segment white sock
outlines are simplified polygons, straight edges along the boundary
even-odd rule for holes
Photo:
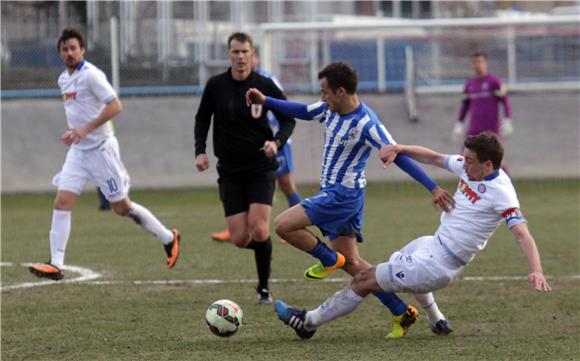
[[[347,286],[330,297],[314,310],[307,312],[304,327],[307,330],[313,330],[327,322],[354,311],[365,298],[360,296],[353,291],[351,286]]]
[[[172,242],[173,238],[173,233],[168,229],[146,208],[135,202],[131,202],[131,207],[127,215],[130,218],[142,228],[155,236],[160,239],[163,244],[168,244]]]
[[[435,300],[432,292],[428,293],[420,294],[413,294],[414,298],[420,303],[422,308],[427,315],[430,323],[433,324],[442,319],[445,319],[445,317],[440,311]]]
[[[60,268],[64,265],[64,259],[68,240],[70,235],[71,225],[71,211],[58,210],[54,209],[53,212],[51,228],[49,235],[51,256],[51,260],[50,263]]]

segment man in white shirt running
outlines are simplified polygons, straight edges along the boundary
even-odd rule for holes
[[[329,298],[317,308],[311,311],[291,307],[280,300],[276,301],[275,310],[281,320],[294,329],[300,338],[310,338],[321,325],[355,310],[369,293],[379,291],[412,293],[427,314],[432,330],[435,334],[448,335],[452,330],[450,324],[439,310],[432,292],[449,286],[457,279],[465,267],[486,244],[503,219],[517,239],[530,267],[528,278],[529,284],[538,291],[549,292],[551,288],[544,276],[537,247],[521,212],[515,189],[506,173],[500,169],[503,156],[503,148],[497,136],[489,131],[467,138],[464,143],[464,156],[440,154],[422,146],[386,145],[381,148],[381,159],[386,167],[392,162],[398,154],[406,154],[422,163],[435,165],[456,174],[460,179],[454,197],[456,206],[450,213],[442,212],[441,223],[434,235],[419,237],[392,255],[388,261],[366,269],[357,274],[351,284]]]
[[[122,111],[122,106],[113,88],[108,82],[104,73],[92,64],[84,60],[85,48],[84,38],[81,32],[73,28],[65,28],[57,44],[59,55],[66,67],[59,77],[58,82],[62,95],[69,130],[61,136],[62,143],[70,147],[61,171],[54,177],[53,184],[58,188],[54,205],[51,229],[49,234],[51,258],[48,263],[34,265],[28,268],[35,276],[58,280],[64,277],[63,267],[66,248],[71,228],[71,211],[88,180],[94,182],[104,194],[116,214],[129,218],[145,230],[157,237],[163,243],[168,268],[172,268],[176,263],[179,253],[180,236],[177,229],[169,230],[146,208],[130,200],[128,196],[130,185],[130,178],[121,160],[117,138],[114,136],[110,120]]]

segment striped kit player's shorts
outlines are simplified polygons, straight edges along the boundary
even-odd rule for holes
[[[98,186],[109,202],[117,202],[127,197],[130,189],[130,178],[121,160],[120,156],[119,147],[117,139],[113,136],[108,138],[96,148],[85,150],[76,149],[74,146],[69,149],[62,169],[53,179],[53,184],[60,190],[72,192],[80,195],[89,179]]]

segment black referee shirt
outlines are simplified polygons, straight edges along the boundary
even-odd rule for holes
[[[283,146],[294,130],[295,120],[278,112],[273,111],[280,124],[279,130],[274,138],[266,114],[268,108],[263,108],[261,116],[257,119],[252,117],[250,108],[245,104],[245,93],[250,88],[258,88],[264,95],[285,100],[285,96],[272,80],[252,71],[246,80],[240,81],[233,79],[230,68],[225,72],[210,78],[205,87],[195,119],[194,135],[195,139],[195,156],[206,153],[206,141],[213,115],[213,135],[214,153],[218,160],[218,173],[222,176],[250,173],[257,171],[277,168],[277,160],[266,157],[261,149],[266,140],[278,139]]]

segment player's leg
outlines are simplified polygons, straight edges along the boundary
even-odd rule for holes
[[[287,143],[277,154],[277,159],[279,166],[276,172],[279,187],[285,195],[287,199],[289,207],[292,207],[301,202],[301,197],[293,180],[291,175],[294,169],[292,153],[291,143]]]
[[[49,236],[51,257],[49,262],[45,264],[36,264],[29,267],[29,271],[39,277],[47,278],[57,280],[64,278],[64,273],[61,268],[63,267],[66,250],[71,228],[71,211],[79,195],[75,193],[67,191],[58,191],[55,199],[51,225]]]
[[[325,323],[350,313],[356,309],[369,293],[381,291],[380,286],[376,282],[374,274],[375,268],[371,267],[357,274],[350,285],[337,292],[326,300],[320,306],[313,310],[306,313],[304,319],[303,328],[308,331],[313,331]],[[278,315],[282,320],[281,313],[277,310]]]
[[[168,268],[172,268],[175,264],[179,255],[179,249],[180,235],[177,229],[171,230],[164,226],[149,209],[133,201],[129,197],[130,183],[130,178],[120,158],[119,147],[116,137],[111,137],[96,150],[87,155],[86,160],[90,175],[92,179],[97,185],[111,204],[111,207],[115,214],[129,218],[146,231],[157,237],[161,242],[164,247]]]
[[[312,226],[312,221],[306,213],[305,208],[301,205],[296,205],[280,214],[276,219],[274,223],[275,230],[277,234],[295,247],[308,253],[320,261],[317,265],[324,271],[327,266],[329,272],[339,269],[344,263],[344,257],[331,249],[314,234],[305,227]]]
[[[317,242],[316,236],[311,232],[306,229],[306,227],[311,226],[312,222],[306,213],[304,207],[301,205],[297,205],[286,210],[277,216],[274,222],[274,228],[276,233],[282,238],[295,247],[304,251],[308,252],[316,246]]]
[[[49,262],[45,264],[36,264],[29,267],[29,271],[37,276],[57,280],[64,278],[64,273],[61,269],[64,264],[66,249],[71,229],[71,212],[88,179],[88,174],[84,166],[83,153],[74,149],[70,149],[67,155],[61,171],[53,178],[53,183],[58,189],[55,199],[50,232],[49,235],[51,257]]]
[[[432,291],[427,293],[414,293],[413,296],[421,306],[427,315],[429,323],[433,332],[439,335],[447,335],[453,331],[453,330],[449,322],[442,313],[441,313],[435,300]]]
[[[288,205],[289,207],[293,207],[294,205],[299,204],[302,200],[297,188],[293,181],[291,173],[287,173],[282,175],[278,176],[278,184],[280,188],[285,195],[287,199]]]
[[[266,204],[252,203],[248,214],[248,226],[249,236],[251,240],[246,247],[254,250],[256,269],[258,275],[257,296],[257,300],[259,304],[272,304],[272,298],[269,289],[269,280],[271,273],[272,243],[269,232],[269,225],[271,213],[271,206]]]
[[[132,202],[128,196],[120,200],[111,200],[111,207],[115,214],[131,219],[144,230],[157,237],[161,242],[164,248],[166,255],[166,259],[168,268],[173,268],[179,255],[180,237],[179,231],[176,229],[171,230],[164,226],[149,209],[133,201]]]
[[[392,320],[393,328],[391,332],[386,336],[390,339],[395,339],[404,336],[408,330],[411,324],[413,324],[418,317],[419,313],[413,306],[406,303],[395,294],[391,292],[377,291],[372,294],[390,311],[393,316]],[[341,236],[332,241],[332,245],[333,249],[343,254],[346,259],[346,263],[342,269],[354,277],[359,273],[373,266],[365,260],[361,258],[358,249],[356,237],[351,237]]]
[[[276,177],[274,171],[269,171],[247,179],[247,185],[245,191],[245,196],[249,204],[248,217],[248,232],[250,240],[246,247],[254,250],[255,259],[258,276],[257,295],[257,300],[259,304],[272,304],[272,299],[268,283],[271,271],[272,245],[269,229],[270,220],[272,208],[272,201],[275,189]]]
[[[372,280],[373,276],[374,266],[364,271],[361,272],[355,277],[350,285],[337,292],[331,296],[315,309],[310,311],[289,306],[281,300],[277,300],[275,306],[275,310],[280,320],[290,327],[293,328],[298,336],[304,339],[312,338],[317,328],[330,321],[353,312],[362,302],[368,294],[374,291],[381,291],[380,287]]]

